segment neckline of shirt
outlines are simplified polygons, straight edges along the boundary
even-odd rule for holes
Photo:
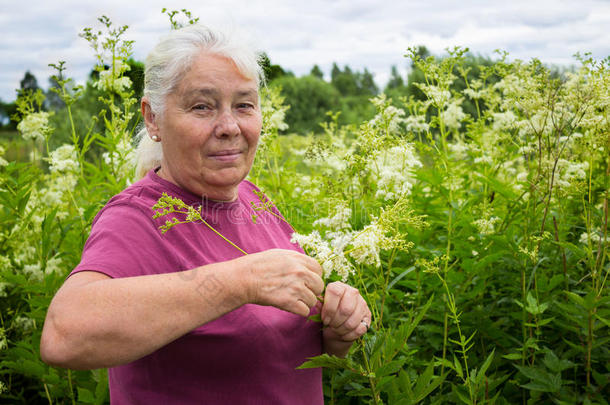
[[[187,204],[193,206],[200,206],[206,210],[233,210],[239,208],[242,202],[239,193],[237,199],[233,201],[220,201],[208,199],[204,196],[199,196],[174,184],[160,177],[157,173],[158,167],[149,171],[148,176],[151,180],[161,186],[164,192],[165,192],[179,198]],[[241,189],[243,182],[237,186]]]

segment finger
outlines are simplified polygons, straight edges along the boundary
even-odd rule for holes
[[[329,325],[332,319],[334,318],[338,308],[339,304],[344,292],[343,286],[335,282],[329,284],[326,289],[324,297],[324,303],[322,308],[321,317],[325,325]]]
[[[366,301],[361,297],[356,289],[347,290],[342,299],[338,312],[343,314],[345,318],[344,322],[335,326],[331,320],[330,326],[335,328],[336,332],[340,335],[345,335],[355,330],[361,326],[363,326],[362,321],[367,313]]]
[[[321,266],[317,260],[309,256],[305,255],[303,255],[304,264],[308,269],[316,274],[321,277],[323,273],[323,270]]]
[[[323,279],[319,276],[315,274],[311,273],[307,278],[307,280],[305,280],[305,285],[317,296],[321,295],[324,289],[324,283]]]
[[[343,330],[348,329],[349,325],[344,326],[341,330],[338,329],[348,321],[355,322],[355,320],[350,321],[350,319],[354,317],[354,313],[357,308],[359,294],[357,289],[345,285],[345,289],[335,313],[329,322],[329,326],[339,330],[339,333],[344,333]]]
[[[305,287],[304,287],[299,297],[299,300],[303,302],[310,308],[314,307],[317,303],[318,302],[316,296],[309,288]]]
[[[308,317],[310,313],[310,307],[300,300],[297,300],[293,306],[291,308],[287,309],[288,311],[304,317]]]
[[[369,329],[365,326],[366,325],[361,323],[357,328],[343,335],[340,335],[341,340],[349,342],[353,341],[364,335],[368,330]]]

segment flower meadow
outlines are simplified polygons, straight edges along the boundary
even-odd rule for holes
[[[286,105],[280,88],[269,85],[262,94],[264,128],[250,179],[265,192],[255,210],[278,208],[295,230],[293,239],[321,263],[327,281],[342,280],[360,289],[374,315],[369,333],[355,343],[346,359],[326,355],[304,360],[302,367],[324,367],[324,396],[328,404],[409,404],[413,403],[460,404],[607,404],[610,397],[610,236],[607,231],[610,190],[610,60],[596,61],[586,55],[578,57],[579,67],[559,75],[537,61],[510,61],[504,53],[490,66],[480,66],[474,78],[465,63],[466,49],[454,48],[444,57],[422,57],[412,48],[406,55],[425,76],[416,85],[424,98],[377,96],[369,100],[377,115],[356,124],[340,124],[340,114],[330,111],[315,134],[291,134],[285,122]],[[86,29],[81,36],[89,42],[99,61],[90,85],[98,92],[101,110],[87,117],[82,107],[84,88],[72,84],[63,62],[55,63],[57,91],[65,106],[59,113],[66,125],[54,128],[41,92],[22,92],[18,98],[19,132],[30,153],[23,162],[7,158],[3,145],[0,154],[0,403],[108,403],[106,370],[78,371],[51,368],[40,361],[39,344],[43,321],[51,299],[79,258],[94,216],[108,199],[134,180],[135,133],[139,123],[137,106],[128,73],[132,43],[123,39],[128,27],[117,27],[102,16],[100,30]]]

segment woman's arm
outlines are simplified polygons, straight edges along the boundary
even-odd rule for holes
[[[316,297],[323,289],[321,270],[315,260],[294,251],[274,249],[225,262],[202,266],[191,270],[165,274],[113,279],[101,273],[84,271],[71,276],[58,291],[49,308],[41,339],[41,357],[47,364],[75,369],[87,369],[109,367],[134,361],[173,341],[199,326],[215,319],[247,303],[270,305],[305,316],[316,303]]]
[[[340,357],[345,357],[355,340],[366,333],[371,321],[371,313],[365,301],[356,289],[340,282],[329,283],[326,289],[323,306],[321,312],[321,317],[325,327],[323,331],[323,352]]]

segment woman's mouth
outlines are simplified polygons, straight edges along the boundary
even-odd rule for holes
[[[238,149],[233,149],[229,150],[223,150],[212,153],[209,156],[213,159],[224,162],[229,162],[233,161],[237,159],[242,155],[242,151]]]

